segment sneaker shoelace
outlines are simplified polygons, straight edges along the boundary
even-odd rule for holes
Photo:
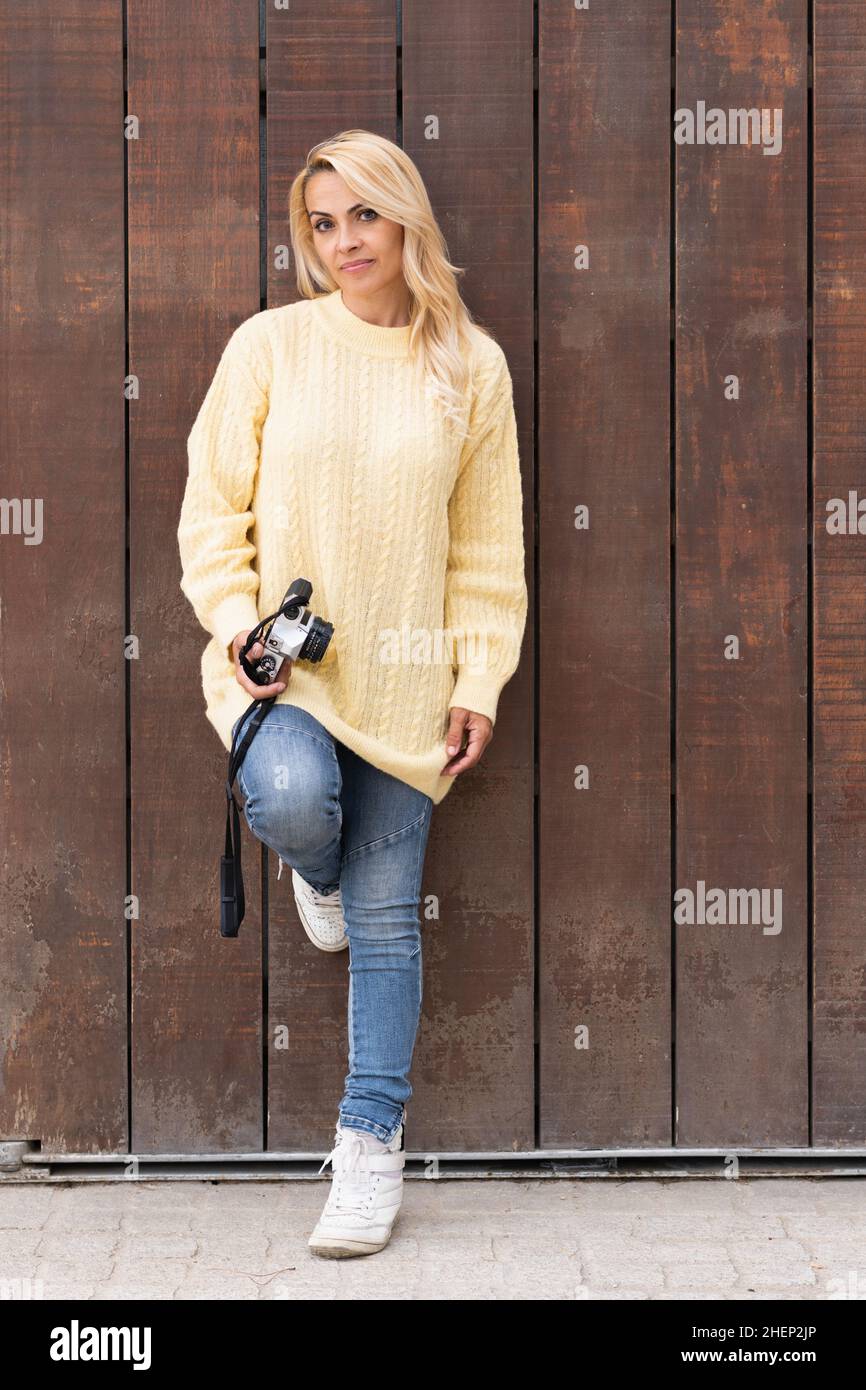
[[[333,1199],[342,1211],[349,1211],[362,1215],[367,1210],[371,1198],[374,1176],[370,1168],[366,1140],[359,1131],[348,1129],[339,1133],[335,1145],[318,1170],[320,1175],[328,1163],[332,1163],[334,1175]]]
[[[341,895],[339,887],[331,894],[325,894],[321,893],[310,885],[308,885],[308,890],[312,897],[314,904],[319,907],[323,906],[337,909],[341,914],[342,910]]]
[[[310,884],[305,882],[304,891],[310,895],[314,905],[338,909],[340,915],[342,911],[341,892],[339,887],[333,892],[329,894],[322,894]],[[281,876],[284,865],[284,861],[280,857],[278,873],[278,881]]]

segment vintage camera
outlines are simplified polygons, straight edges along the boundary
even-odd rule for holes
[[[333,625],[312,613],[307,606],[312,594],[312,584],[307,580],[299,577],[288,589],[277,613],[260,623],[251,632],[240,653],[240,661],[246,673],[256,684],[265,685],[272,683],[284,659],[320,662],[324,656],[334,632]],[[265,650],[255,663],[247,660],[247,652],[257,642],[263,642]]]

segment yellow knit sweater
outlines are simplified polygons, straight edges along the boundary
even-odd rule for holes
[[[200,665],[207,716],[228,750],[233,724],[254,698],[237,683],[229,646],[235,635],[277,609],[291,581],[303,576],[314,586],[310,607],[336,629],[322,663],[296,662],[278,702],[300,706],[364,760],[441,802],[457,779],[443,775],[449,708],[457,705],[495,718],[500,692],[517,667],[527,614],[521,485],[511,380],[502,348],[473,328],[470,437],[462,444],[449,430],[409,354],[410,329],[370,325],[347,308],[339,291],[255,314],[236,329],[223,352],[188,439],[189,470],[178,529],[183,591],[210,637]]]

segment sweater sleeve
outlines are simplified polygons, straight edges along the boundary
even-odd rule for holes
[[[449,556],[446,576],[445,623],[454,644],[456,681],[449,704],[486,715],[494,724],[500,692],[518,666],[527,613],[528,596],[524,573],[523,501],[512,385],[505,355],[496,343],[491,362],[483,367],[470,417],[470,430],[449,504]]]
[[[269,396],[268,362],[263,362],[255,344],[254,320],[247,320],[235,330],[222,355],[187,440],[189,470],[177,531],[182,569],[181,587],[202,626],[218,640],[231,660],[231,642],[238,631],[251,628],[258,622],[257,594],[260,580],[252,562],[257,551],[247,535],[254,518],[250,507],[258,465],[263,425],[268,412]]]

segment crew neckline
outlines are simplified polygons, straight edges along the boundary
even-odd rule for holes
[[[318,297],[313,301],[327,330],[335,337],[348,345],[374,356],[399,358],[408,356],[412,324],[399,327],[386,327],[368,323],[348,309],[343,300],[341,287],[331,292]]]

